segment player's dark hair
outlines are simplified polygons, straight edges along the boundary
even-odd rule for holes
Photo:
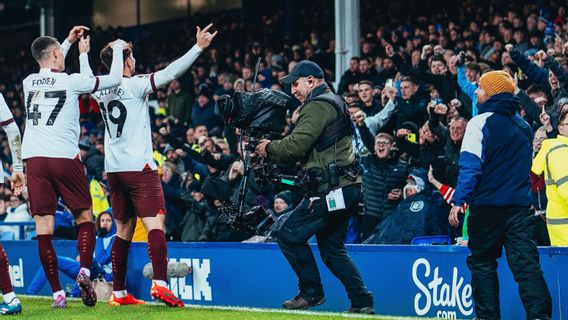
[[[110,69],[112,62],[113,54],[113,50],[109,43],[101,50],[100,54],[100,58],[103,64],[109,69]],[[123,62],[125,63],[128,58],[129,58],[133,51],[133,47],[132,43],[128,43],[127,47],[123,51]]]
[[[34,40],[31,46],[32,55],[36,61],[40,61],[45,59],[49,54],[49,50],[54,46],[58,45],[58,42],[56,38],[48,36],[41,36]]]

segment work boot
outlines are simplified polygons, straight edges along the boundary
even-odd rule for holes
[[[296,310],[302,310],[306,309],[310,307],[318,306],[324,303],[325,299],[323,295],[319,297],[315,298],[307,299],[303,298],[299,294],[292,299],[288,300],[283,303],[283,308],[287,309]]]
[[[373,307],[362,307],[358,308],[354,307],[351,307],[348,311],[348,313],[368,314],[370,315],[375,314],[375,311]]]

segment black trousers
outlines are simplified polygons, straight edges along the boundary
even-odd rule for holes
[[[313,253],[307,242],[315,233],[318,246],[322,260],[329,269],[342,283],[346,290],[352,306],[357,308],[373,306],[373,296],[366,288],[359,272],[346,251],[345,244],[349,217],[357,207],[361,195],[360,186],[356,185],[343,188],[346,209],[328,212],[324,198],[310,202],[308,196],[296,207],[278,233],[278,245],[298,277],[300,296],[310,301],[324,296],[324,294],[320,276]]]
[[[471,205],[468,221],[468,229],[469,237],[468,246],[471,252],[467,260],[472,276],[472,287],[476,314],[479,319],[500,319],[499,285],[497,273],[497,260],[501,255],[504,246],[508,264],[518,285],[519,293],[527,315],[527,319],[550,319],[552,312],[552,303],[550,294],[539,263],[539,257],[535,241],[533,239],[534,225],[529,207],[509,206],[500,207],[496,206],[477,206]]]

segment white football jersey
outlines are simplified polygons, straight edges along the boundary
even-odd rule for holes
[[[147,165],[153,170],[157,169],[153,156],[150,118],[149,114],[148,95],[155,90],[154,74],[140,75],[129,78],[123,78],[121,85],[113,88],[98,91],[92,95],[99,104],[105,125],[105,172],[142,171]]]
[[[37,73],[32,74],[23,80],[23,87],[26,111],[26,123],[22,146],[23,159],[34,157],[65,158],[72,159],[78,156],[79,152],[78,143],[80,135],[80,128],[79,119],[80,115],[78,98],[80,94],[94,92],[98,89],[99,78],[91,75],[77,74],[68,74],[60,72],[54,72],[48,69],[42,69]]]
[[[3,95],[0,92],[0,126],[3,127],[15,121],[11,112],[5,100]]]
[[[0,126],[4,128],[5,131],[7,126],[15,121],[11,112],[6,102],[5,101],[4,97],[0,92]],[[5,173],[1,172],[3,173],[0,173],[0,183],[4,183],[4,177]],[[1,160],[0,162],[0,166],[2,164]]]

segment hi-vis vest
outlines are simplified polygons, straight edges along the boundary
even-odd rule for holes
[[[108,210],[110,206],[109,207],[109,202],[107,198],[107,194],[103,187],[101,186],[100,182],[95,179],[91,179],[89,183],[89,188],[92,199],[92,208],[94,216],[97,217],[101,213]]]
[[[532,172],[539,175],[543,172],[545,173],[546,189],[546,193],[548,200],[546,213],[548,230],[552,246],[568,246],[568,165],[565,164],[568,160],[568,138],[560,135],[555,139],[548,139],[543,142],[541,149],[533,161]]]

